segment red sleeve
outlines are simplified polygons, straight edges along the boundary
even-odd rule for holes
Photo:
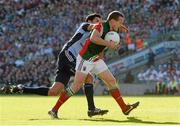
[[[102,24],[101,23],[97,23],[95,26],[95,29],[99,31],[100,32],[101,32]]]

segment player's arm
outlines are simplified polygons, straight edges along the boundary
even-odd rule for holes
[[[94,29],[90,37],[90,40],[94,43],[100,45],[105,46],[109,48],[115,49],[119,48],[119,45],[115,44],[116,43],[111,41],[111,42],[105,40],[101,38],[101,36],[100,32],[96,29]]]
[[[95,27],[95,25],[94,24],[90,24],[88,27],[88,31],[92,31]]]
[[[92,30],[93,30],[95,25],[93,24],[84,24],[82,27],[83,30],[87,32],[91,31]]]

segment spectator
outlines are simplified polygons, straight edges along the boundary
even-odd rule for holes
[[[148,59],[147,65],[149,69],[151,66],[155,66],[154,59],[155,61],[155,54],[151,48],[149,48]]]
[[[44,83],[47,85],[49,77],[54,75],[55,63],[57,58],[57,50],[61,49],[64,42],[68,40],[76,28],[73,27],[78,25],[86,15],[93,12],[97,12],[104,16],[108,12],[112,11],[112,7],[108,5],[115,5],[113,9],[122,11],[126,15],[128,19],[126,22],[128,24],[132,42],[134,41],[132,37],[138,36],[145,41],[149,42],[148,39],[157,39],[158,36],[177,31],[179,31],[179,3],[177,0],[172,1],[173,4],[169,4],[159,1],[155,2],[139,1],[132,1],[116,0],[112,1],[104,0],[80,0],[76,1],[72,0],[67,1],[63,0],[59,2],[59,0],[32,0],[28,1],[24,0],[0,0],[0,45],[0,83],[21,83],[29,85],[40,85]],[[133,50],[135,46],[134,45],[129,48]],[[113,52],[112,57],[118,53],[114,53]],[[153,29],[150,34],[149,29]],[[107,59],[111,59],[108,56]]]
[[[165,80],[167,76],[167,72],[164,67],[160,67],[159,69],[158,76],[158,81]]]
[[[172,78],[171,76],[170,81],[167,88],[168,92],[169,93],[174,95],[178,93],[179,92],[179,88],[177,83],[174,78],[173,76]]]
[[[137,76],[138,80],[141,82],[145,82],[144,70],[142,69],[141,69]]]
[[[136,37],[136,49],[137,51],[141,51],[142,50],[144,45],[143,46],[143,41],[140,37]]]
[[[131,72],[132,71],[128,71],[125,77],[124,83],[129,83],[129,84],[134,82],[134,77]]]
[[[158,74],[154,66],[152,66],[146,71],[145,75],[146,73],[146,77],[147,79],[145,80],[153,81],[157,81],[158,78]]]
[[[166,94],[166,84],[165,83],[162,79],[160,80],[156,83],[156,93],[159,94]]]
[[[127,48],[128,52],[131,54],[135,52],[135,46],[134,41],[133,43],[130,35],[131,34],[127,34],[125,37],[125,41]]]

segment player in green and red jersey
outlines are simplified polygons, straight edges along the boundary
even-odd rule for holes
[[[118,85],[115,78],[114,77],[103,60],[99,58],[99,54],[101,54],[106,47],[113,49],[118,49],[120,45],[118,45],[114,42],[111,41],[111,42],[104,40],[104,38],[107,32],[112,31],[116,31],[116,32],[120,31],[124,27],[123,22],[124,24],[124,16],[121,12],[117,11],[113,11],[108,15],[107,20],[107,21],[100,23],[97,24],[91,34],[91,35],[86,41],[84,45],[80,51],[76,62],[76,71],[74,83],[63,92],[60,97],[56,104],[52,109],[52,111],[56,111],[67,99],[79,90],[83,84],[89,72],[95,74],[104,81],[109,91],[112,96],[116,101],[125,115],[127,115],[135,108],[139,105],[139,102],[130,105],[125,103],[118,88]]]

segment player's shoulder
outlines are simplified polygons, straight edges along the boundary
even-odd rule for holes
[[[88,27],[93,24],[86,22],[82,22],[79,28],[80,29],[81,29],[86,32],[89,32]]]
[[[86,25],[91,25],[91,23],[86,22],[82,22],[80,25],[80,27],[82,27]]]

